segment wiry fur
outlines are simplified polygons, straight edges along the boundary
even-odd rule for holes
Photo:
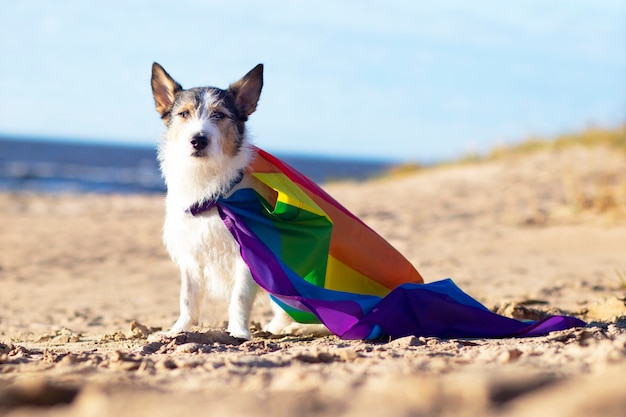
[[[251,179],[245,171],[253,156],[245,126],[247,119],[256,109],[263,83],[263,66],[259,64],[241,79],[224,90],[212,86],[185,90],[158,64],[154,62],[152,70],[152,87],[156,108],[168,129],[157,151],[161,169],[167,185],[166,212],[163,235],[166,247],[181,273],[180,316],[168,334],[173,334],[188,330],[198,322],[203,294],[208,291],[214,296],[229,298],[228,330],[234,337],[250,339],[249,321],[250,311],[258,288],[240,255],[238,245],[223,223],[215,209],[193,216],[184,211],[190,206],[210,197],[233,192],[237,189],[250,186]],[[276,316],[265,329],[275,333],[301,330],[278,306],[274,310]],[[244,171],[243,180],[231,190],[232,182]]]

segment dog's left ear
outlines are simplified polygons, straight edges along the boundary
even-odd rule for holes
[[[235,97],[235,105],[241,116],[245,119],[256,110],[256,108],[261,92],[263,85],[263,64],[258,64],[242,78],[229,86],[229,92]]]

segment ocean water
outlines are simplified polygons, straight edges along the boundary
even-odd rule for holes
[[[0,139],[0,190],[57,193],[165,193],[165,186],[159,172],[155,148],[134,146],[93,144],[5,137]],[[310,157],[302,155],[276,155],[318,183],[345,179],[364,180],[381,174],[389,169],[393,164],[387,161],[379,161],[338,158]]]

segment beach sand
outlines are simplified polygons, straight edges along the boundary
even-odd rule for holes
[[[537,416],[626,416],[626,155],[606,148],[574,148],[514,156],[499,161],[437,168],[391,176],[363,183],[332,183],[324,188],[398,248],[415,265],[428,282],[450,277],[465,291],[502,315],[532,319],[555,313],[571,314],[586,320],[589,326],[527,339],[454,339],[412,337],[380,342],[344,341],[334,337],[270,337],[258,332],[252,341],[239,344],[225,333],[226,303],[208,299],[203,307],[202,324],[196,331],[152,342],[146,339],[151,332],[171,327],[178,314],[178,273],[161,244],[163,196],[0,194],[0,416],[172,416],[176,415],[361,416]],[[268,301],[258,300],[252,317],[257,328],[271,318]]]

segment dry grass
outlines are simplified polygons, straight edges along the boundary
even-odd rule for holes
[[[626,290],[626,278],[624,273],[619,268],[615,268],[615,271],[619,281],[621,289]]]
[[[507,157],[532,153],[534,152],[558,150],[573,146],[593,147],[596,146],[607,146],[626,153],[626,123],[620,127],[611,129],[594,127],[589,128],[584,131],[564,134],[553,138],[533,137],[516,144],[501,146],[495,148],[484,157],[472,155],[470,159],[477,160],[494,160]]]
[[[498,147],[484,155],[476,154],[468,154],[456,160],[448,161],[432,166],[424,166],[414,163],[401,165],[389,171],[384,177],[395,177],[425,173],[433,169],[473,165],[497,162],[520,161],[531,156],[543,153],[557,159],[559,154],[571,151],[580,153],[589,150],[589,158],[597,158],[595,150],[599,148],[608,149],[610,154],[626,159],[626,124],[617,128],[610,129],[593,127],[581,132],[564,134],[553,138],[533,137],[519,143]],[[566,168],[553,173],[555,181],[561,184],[560,188],[565,195],[565,201],[569,215],[579,218],[601,217],[610,224],[621,223],[626,220],[626,163],[620,166],[615,164],[604,166],[602,161],[592,160],[594,168],[585,167],[585,158]]]
[[[561,150],[574,146],[592,147],[601,146],[606,146],[626,154],[626,124],[616,128],[607,128],[591,127],[581,132],[568,133],[552,138],[532,137],[520,142],[496,147],[484,155],[477,153],[468,153],[454,160],[444,161],[434,165],[424,165],[414,162],[399,165],[393,168],[388,172],[389,176],[412,174],[416,172],[443,166],[454,166],[478,163],[528,155],[536,152]]]
[[[608,172],[587,178],[575,178],[569,175],[564,180],[564,184],[566,192],[568,204],[573,213],[584,214],[584,213],[599,214],[611,214],[618,218],[622,218],[626,217],[626,178],[623,173],[615,172]]]

